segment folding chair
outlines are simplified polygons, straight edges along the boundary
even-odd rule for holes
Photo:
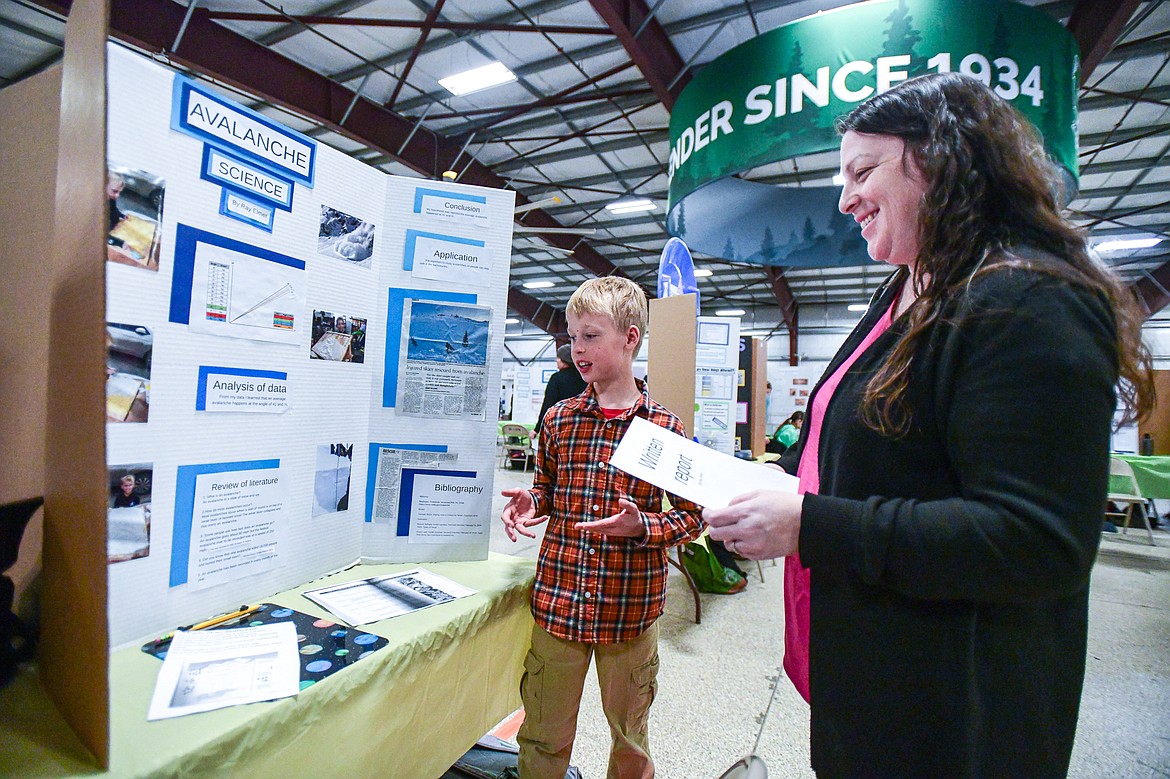
[[[504,423],[502,427],[503,442],[502,446],[505,466],[512,460],[513,453],[523,454],[524,463],[523,469],[526,471],[535,454],[529,430],[524,426],[516,423]]]
[[[1124,517],[1123,533],[1127,533],[1135,506],[1139,509],[1149,537],[1150,546],[1156,545],[1153,537],[1151,524],[1146,509],[1146,500],[1140,493],[1132,468],[1128,462],[1118,458],[1110,458],[1110,471],[1111,483],[1114,477],[1125,482],[1122,492],[1110,492],[1106,500],[1120,507],[1124,504],[1124,510],[1113,512],[1106,510],[1106,517]]]

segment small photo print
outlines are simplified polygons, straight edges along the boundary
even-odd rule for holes
[[[802,388],[799,392],[799,396],[802,397],[807,397],[809,394],[809,390],[803,389]]]
[[[363,364],[367,319],[315,310],[313,315],[310,354],[309,358]]]
[[[795,406],[802,407],[806,405],[806,398],[799,397],[793,400]]]
[[[794,385],[803,386],[808,385],[809,382],[807,377],[803,378],[792,378],[792,384]]]
[[[413,301],[411,308],[407,354],[408,360],[479,366],[486,365],[490,310],[481,308],[423,301]]]
[[[150,396],[150,383],[153,337],[152,331],[144,325],[128,323],[107,322],[107,356],[106,413],[108,422],[148,422]]]
[[[150,550],[152,464],[133,464],[108,468],[107,545],[107,559],[109,564],[117,563],[149,556]]]
[[[322,444],[317,447],[312,515],[316,516],[348,510],[350,481],[353,455],[353,444]]]
[[[371,267],[374,247],[375,225],[330,207],[322,205],[319,229],[318,254],[365,268]]]
[[[144,170],[108,163],[106,190],[108,219],[107,250],[107,261],[153,271],[158,271],[161,238],[161,222],[166,183],[164,179]]]

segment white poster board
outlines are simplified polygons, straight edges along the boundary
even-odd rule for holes
[[[113,44],[109,47],[107,313],[107,443],[112,524],[124,538],[110,544],[110,636],[115,646],[257,600],[360,560],[422,562],[486,558],[488,535],[514,199],[513,192],[387,175],[220,94],[216,89]],[[441,324],[451,331],[423,360],[408,339],[428,336]],[[419,398],[411,394],[416,382],[426,386]]]

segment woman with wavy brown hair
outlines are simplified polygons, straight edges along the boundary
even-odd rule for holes
[[[1084,236],[1061,216],[1054,170],[1028,121],[978,81],[953,73],[914,78],[870,99],[839,121],[843,186],[839,207],[859,223],[871,257],[896,267],[813,391],[801,437],[780,462],[800,478],[800,495],[758,491],[739,496],[728,508],[703,511],[713,536],[747,558],[785,557],[785,670],[811,707],[811,755],[818,777],[1065,776],[1074,738],[1085,663],[1089,577],[1100,536],[1107,485],[1110,426],[1119,397],[1132,418],[1152,405],[1152,384],[1135,299],[1088,250]]]

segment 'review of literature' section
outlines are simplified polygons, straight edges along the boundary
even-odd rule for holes
[[[384,174],[235,99],[232,94],[111,44],[109,50],[107,197],[106,401],[110,634],[112,646],[122,645],[250,603],[362,560],[420,562],[486,558],[496,431],[495,406],[486,401],[500,374],[513,208],[513,193]]]

